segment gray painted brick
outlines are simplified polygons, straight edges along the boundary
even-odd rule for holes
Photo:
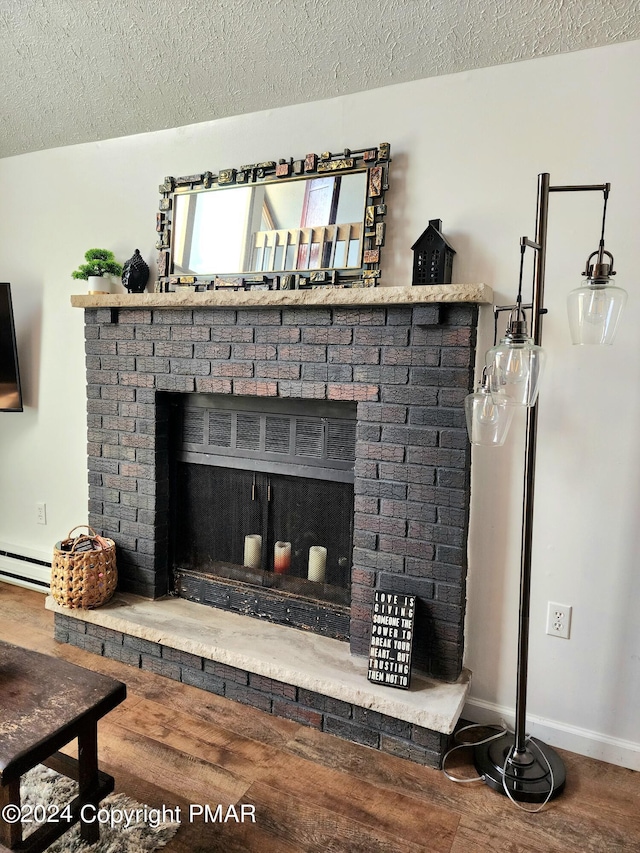
[[[434,546],[421,540],[404,539],[396,537],[386,536],[380,536],[378,544],[380,551],[392,553],[402,556],[409,557],[417,557],[423,559],[433,559],[436,552]]]
[[[256,378],[265,378],[287,380],[299,380],[301,376],[301,365],[295,363],[283,364],[275,362],[268,362],[257,361],[255,367],[255,372]]]
[[[370,422],[389,423],[404,424],[407,420],[407,407],[398,405],[390,405],[382,403],[361,403],[358,407],[358,416],[361,420]]]
[[[194,313],[194,325],[217,326],[224,326],[228,327],[236,325],[237,317],[237,312],[232,309],[200,309]]]
[[[123,641],[123,646],[129,649],[159,658],[161,655],[161,648],[160,644],[141,638],[129,635],[125,635]]]
[[[326,399],[326,387],[324,383],[312,382],[281,380],[277,385],[279,397],[290,397],[304,399]]]
[[[448,744],[448,736],[442,733],[425,728],[414,724],[412,727],[411,739],[417,744],[424,747],[429,750],[436,752],[446,748]]]
[[[208,326],[200,325],[192,325],[186,326],[172,325],[170,336],[172,341],[179,342],[183,342],[187,341],[194,342],[198,342],[209,341],[211,337],[211,331]]]
[[[147,358],[152,358],[154,353],[154,345],[152,341],[136,340],[132,341],[118,341],[118,357],[125,357],[142,359]],[[137,366],[133,365],[129,370],[135,370]]]
[[[305,344],[338,345],[350,345],[353,341],[353,330],[349,328],[331,327],[305,327],[302,331],[302,340]]]
[[[254,336],[254,330],[250,327],[219,327],[211,329],[211,341],[214,343],[221,343],[244,342],[249,343],[253,342]],[[195,351],[198,351],[197,346]]]
[[[105,386],[101,388],[101,397],[104,399],[111,399],[119,401],[126,401],[133,402],[136,398],[136,390],[132,388]]]
[[[69,642],[87,651],[100,655],[103,653],[103,639],[80,633],[69,631]]]
[[[152,320],[153,324],[162,325],[192,325],[194,312],[188,309],[157,309],[153,311],[153,316]]]
[[[450,304],[441,305],[441,323],[449,325],[471,326],[474,333],[477,322],[478,311],[479,309],[477,305],[467,304]]]
[[[383,734],[380,739],[380,750],[386,753],[400,757],[422,765],[438,769],[440,768],[442,759],[441,755],[430,751],[410,742]]]
[[[364,364],[369,365],[378,365],[380,362],[380,351],[379,347],[371,346],[352,346],[348,347],[342,346],[334,346],[330,345],[327,349],[327,359],[330,363],[351,364],[360,365]]]
[[[422,576],[427,577],[435,581],[441,581],[445,583],[457,585],[460,590],[464,578],[465,566],[444,563],[434,560],[429,561],[425,560],[411,558],[407,558],[406,564],[406,571],[408,575]]]
[[[209,359],[217,359],[224,360],[231,357],[231,344],[229,343],[211,342],[213,343],[201,344],[196,344],[194,348],[194,355],[196,359],[202,358]]]
[[[276,359],[278,351],[275,345],[271,344],[252,344],[233,344],[231,351],[231,359],[268,361]]]
[[[169,326],[162,327],[157,325],[149,326],[150,327],[144,326],[136,327],[135,332],[135,338],[137,342],[148,341],[166,341],[170,339],[170,333],[171,331]],[[149,352],[142,352],[139,354],[153,354]]]
[[[282,312],[277,309],[242,309],[237,311],[237,324],[240,326],[279,326],[282,322]]]
[[[152,310],[136,308],[137,309],[120,309],[119,314],[119,323],[124,325],[129,324],[150,324],[152,321]]]
[[[210,372],[213,377],[229,377],[252,378],[254,375],[254,367],[252,363],[246,362],[242,363],[229,360],[225,361],[213,362],[210,366]]]
[[[413,307],[413,323],[416,325],[436,325],[440,323],[440,305],[419,305]]]
[[[155,357],[168,358],[182,358],[189,359],[193,357],[194,349],[193,343],[176,341],[156,341],[152,350]]]
[[[321,326],[327,326],[331,324],[331,308],[288,308],[283,310],[282,315],[282,321],[283,325],[290,325],[298,327]]]
[[[399,738],[409,739],[411,735],[412,725],[409,723],[369,709],[363,708],[355,705],[353,708],[353,722],[371,729],[393,735]]]
[[[232,390],[232,384],[230,379],[203,377],[196,377],[196,392],[201,393],[231,394]]]
[[[135,336],[135,330],[133,326],[122,326],[118,323],[113,325],[100,325],[99,327],[100,339],[105,340],[119,340],[117,341],[133,340]]]
[[[409,372],[407,367],[402,367],[378,365],[355,365],[353,369],[353,378],[355,382],[361,382],[398,385],[406,384],[408,381]]]
[[[171,375],[158,375],[156,381],[156,388],[160,391],[191,393],[195,391],[195,377],[176,374]]]
[[[225,697],[260,709],[266,711],[270,712],[272,707],[272,696],[268,695],[228,680],[225,684]]]
[[[386,321],[386,312],[384,308],[333,308],[334,325],[356,326],[371,325],[385,325]]]
[[[120,370],[127,371],[131,371],[136,369],[136,362],[134,357],[130,355],[122,355],[100,355],[100,366],[103,370],[110,371],[116,371]]]
[[[358,726],[342,718],[325,715],[323,730],[329,734],[333,734],[351,741],[375,748],[379,748],[380,736],[378,732],[366,728],[362,726]]]
[[[284,697],[295,701],[297,697],[297,689],[295,686],[288,684],[263,676],[251,673],[249,676],[249,683],[251,687],[262,692]]]
[[[360,476],[355,478],[354,488],[356,494],[368,495],[383,498],[397,499],[401,500],[405,498],[407,494],[407,485],[403,483],[389,482],[381,480],[374,480],[364,479]]]
[[[323,723],[323,715],[317,711],[307,708],[296,703],[277,696],[274,699],[272,705],[272,713],[278,716],[293,720],[302,724],[321,730]]]
[[[172,680],[181,681],[181,664],[173,662],[143,653],[141,656],[141,668],[172,679]]]
[[[285,361],[322,363],[327,361],[327,347],[321,345],[293,344],[280,344],[278,347],[278,359]]]
[[[434,585],[431,581],[421,578],[412,577],[405,575],[402,576],[381,572],[378,578],[379,589],[384,591],[395,592],[407,595],[414,595],[421,599],[432,600],[434,595]]]
[[[288,327],[268,326],[264,327],[256,326],[254,337],[256,343],[267,343],[275,345],[280,343],[291,344],[299,343],[301,339],[301,330],[298,328]]]
[[[412,307],[393,306],[387,309],[387,325],[405,325],[410,326],[412,322],[413,311]]]
[[[117,343],[115,340],[111,341],[105,341],[98,338],[96,339],[91,338],[86,340],[85,345],[85,353],[88,355],[116,355],[117,351]]]
[[[227,681],[232,681],[247,686],[249,677],[246,671],[216,661],[208,660],[204,660],[204,671]]]
[[[211,367],[208,362],[200,360],[173,358],[170,361],[170,370],[172,374],[178,374],[186,376],[205,376],[211,374]]]
[[[346,719],[350,719],[352,715],[352,705],[344,701],[332,698],[304,688],[298,688],[298,700],[300,704],[334,716],[342,717]]]
[[[192,669],[191,667],[182,665],[182,679],[183,683],[202,689],[206,691],[220,696],[224,696],[225,688],[225,684],[224,680],[203,671]]]
[[[161,653],[163,660],[174,662],[190,668],[195,671],[201,671],[203,668],[203,662],[202,658],[194,654],[166,646],[161,646]]]
[[[393,326],[382,327],[376,326],[366,327],[360,326],[355,328],[354,333],[354,344],[358,346],[385,346],[404,347],[408,344],[409,336],[409,331],[407,327]]]
[[[436,405],[438,401],[437,390],[432,388],[409,385],[407,386],[384,386],[382,389],[382,403],[419,406],[425,406]]]
[[[367,567],[379,571],[389,571],[400,572],[404,571],[405,560],[402,556],[394,554],[383,553],[374,550],[359,548],[354,548],[353,556],[354,564],[361,567]]]
[[[69,636],[69,630],[67,626],[54,622],[54,640],[61,643],[70,643]]]
[[[351,365],[302,364],[302,379],[311,382],[346,382],[351,381],[353,373],[353,369]]]

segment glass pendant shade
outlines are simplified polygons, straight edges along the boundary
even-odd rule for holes
[[[486,365],[490,389],[495,398],[499,397],[511,406],[533,406],[536,400],[545,357],[543,349],[537,345],[528,337],[514,337],[508,335],[486,353]]]
[[[505,399],[492,394],[487,381],[478,385],[474,393],[468,395],[465,399],[465,411],[468,433],[471,444],[483,446],[502,446],[506,438],[515,410]]]
[[[627,299],[627,294],[625,290],[615,285],[609,280],[589,279],[586,283],[569,292],[567,306],[571,337],[574,345],[606,344],[611,345],[614,339],[619,320]]]

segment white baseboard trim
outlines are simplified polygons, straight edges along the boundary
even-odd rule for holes
[[[51,563],[51,555],[34,549],[21,547],[0,541],[0,581],[37,590],[43,592],[48,592],[50,583],[51,571],[50,565],[42,565],[43,562]]]
[[[527,716],[528,734],[536,737],[552,746],[633,770],[640,771],[640,743],[620,739],[589,730],[530,714]],[[502,706],[471,697],[466,701],[462,716],[471,722],[486,724],[498,724],[503,720],[512,728],[516,714],[513,707]]]

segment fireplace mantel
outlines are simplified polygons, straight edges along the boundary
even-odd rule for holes
[[[373,287],[367,288],[338,288],[322,286],[309,290],[252,291],[235,291],[231,289],[201,292],[194,292],[190,287],[173,293],[111,294],[71,295],[71,306],[81,308],[210,308],[214,307],[243,308],[266,308],[320,306],[379,306],[464,303],[481,304],[492,303],[493,295],[491,288],[484,284],[450,284],[446,285]]]

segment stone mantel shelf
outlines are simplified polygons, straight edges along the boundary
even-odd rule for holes
[[[443,303],[468,303],[491,304],[493,300],[492,288],[484,284],[449,284],[443,285],[375,287],[367,288],[317,288],[309,290],[261,291],[207,291],[198,293],[188,290],[169,293],[114,294],[71,295],[71,306],[79,308],[196,308],[227,307],[234,308],[336,306],[372,306],[413,305]]]

